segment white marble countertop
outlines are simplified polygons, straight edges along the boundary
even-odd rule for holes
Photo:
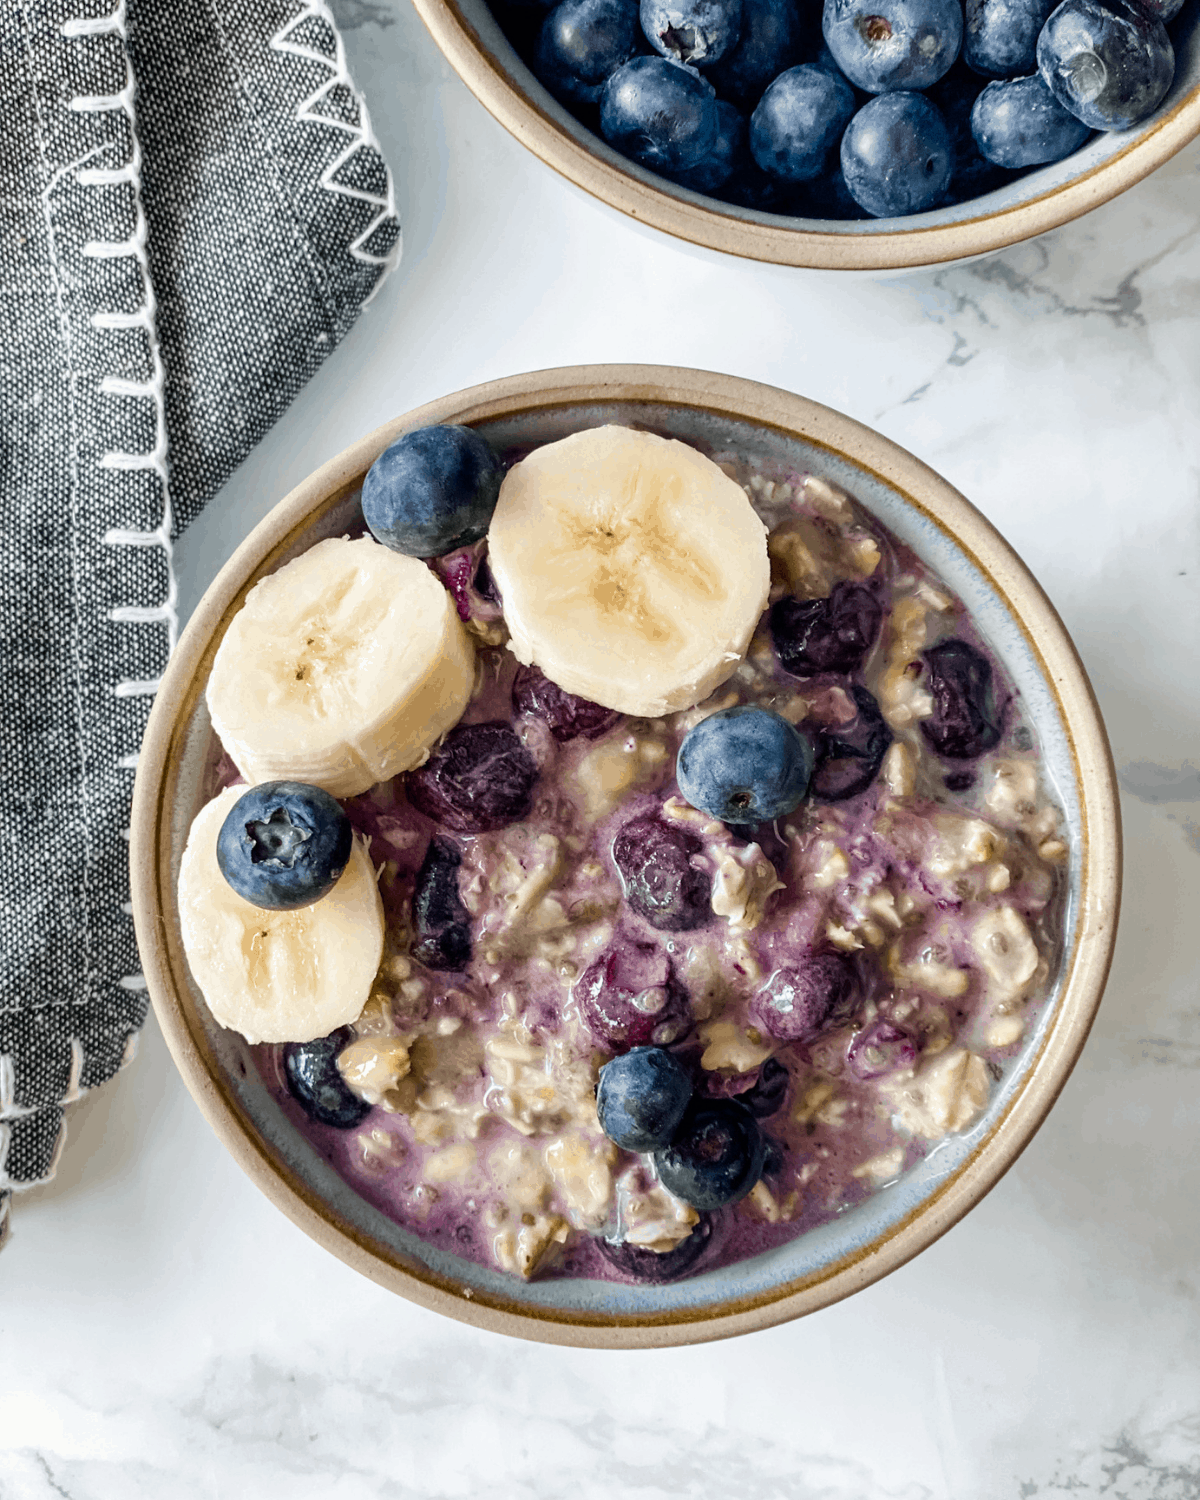
[[[76,1109],[56,1182],[17,1199],[11,1241],[0,1259],[0,1497],[4,1500],[319,1500],[495,1496],[500,1500],[762,1497],[766,1500],[1079,1500],[1195,1500],[1200,1494],[1200,949],[1200,175],[1200,142],[1129,193],[1078,223],[986,262],[884,284],[719,261],[634,227],[559,180],[497,126],[449,71],[404,0],[341,0],[350,59],[396,171],[406,237],[405,260],[355,330],[177,549],[185,611],[254,522],[310,470],[380,422],[437,395],[514,371],[586,361],[646,361],[700,366],[769,381],[842,409],[905,445],[963,490],[1020,550],[1062,613],[1093,679],[1120,768],[1127,849],[1126,892],[1116,963],[1091,1041],[1057,1106],[1009,1176],[945,1239],[878,1285],[804,1321],[727,1343],[644,1355],[563,1350],[486,1335],[419,1310],[352,1273],[297,1231],[235,1168],[178,1080],[152,1020],[134,1066]]]

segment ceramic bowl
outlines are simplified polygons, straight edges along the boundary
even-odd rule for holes
[[[1032,237],[1077,218],[1136,183],[1200,133],[1200,0],[1186,0],[1184,12],[1171,27],[1177,62],[1173,86],[1159,110],[1133,130],[1099,135],[1065,161],[1036,169],[1002,189],[958,205],[902,218],[844,221],[797,219],[740,208],[685,190],[627,160],[575,120],[539,83],[500,29],[485,0],[414,0],[417,10],[450,63],[489,112],[539,158],[582,189],[635,220],[694,244],[748,259],[807,268],[885,272],[978,257]]]
[[[236,1160],[277,1205],[318,1242],[373,1279],[422,1305],[494,1330],[552,1342],[627,1347],[695,1342],[771,1325],[818,1309],[878,1279],[932,1243],[988,1191],[1032,1137],[1072,1069],[1099,1002],[1115,937],[1120,865],[1118,806],[1106,734],[1082,666],[1058,617],[1028,570],[988,522],[936,474],[891,442],[844,416],[794,395],[739,379],[671,368],[611,366],[564,369],[512,377],[444,398],[382,427],[324,466],[280,503],[246,540],[204,595],[165,673],[139,760],[132,823],[132,894],[144,970],[158,1017],[185,1083]],[[968,1132],[948,1138],[900,1181],[815,1231],[759,1257],[663,1287],[564,1280],[523,1282],[429,1247],[360,1198],[294,1128],[260,1079],[246,1042],[212,1022],[184,961],[175,895],[178,868],[192,816],[211,794],[218,749],[203,694],[221,636],[254,583],[324,536],[340,534],[357,519],[361,481],[377,455],[406,430],[438,422],[468,422],[499,448],[537,445],[586,426],[617,421],[827,477],[845,486],[960,596],[1021,694],[1041,737],[1045,764],[1065,817],[1071,851],[1062,953],[1048,1000],[981,1119]]]

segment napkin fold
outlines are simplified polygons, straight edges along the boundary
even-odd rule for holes
[[[65,1137],[64,1108],[130,1059],[148,1005],[130,921],[127,836],[132,782],[145,721],[177,630],[171,545],[334,348],[401,250],[392,182],[325,0],[23,0],[0,8],[0,94],[7,124],[0,154],[0,289],[7,333],[0,401],[0,615],[6,645],[0,687],[2,837],[0,841],[0,1242],[8,1226],[10,1192],[49,1179]]]

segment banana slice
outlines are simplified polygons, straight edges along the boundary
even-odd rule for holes
[[[221,875],[216,858],[216,837],[227,815],[246,787],[228,787],[200,811],[193,823],[180,866],[178,900],[184,948],[193,975],[217,1023],[241,1033],[251,1043],[313,1040],[357,1019],[366,1001],[383,955],[384,913],[373,868],[365,845],[357,836],[346,869],[333,889],[313,905],[289,911],[270,911],[257,907],[234,892]]]
[[[701,702],[734,671],[768,602],[769,570],[764,527],[741,487],[698,451],[681,442],[614,425],[575,434],[538,449],[507,472],[489,531],[489,564],[500,590],[513,653],[521,663],[536,663],[561,688],[623,713],[652,718]]]
[[[254,586],[230,625],[213,662],[206,696],[214,729],[247,782],[289,778],[320,786],[335,796],[348,798],[421,763],[440,736],[458,721],[471,694],[475,651],[446,589],[422,561],[391,551],[370,539],[326,539]]]

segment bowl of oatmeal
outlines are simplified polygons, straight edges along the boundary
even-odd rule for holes
[[[424,1306],[518,1337],[614,1348],[693,1342],[763,1327],[821,1308],[897,1268],[954,1224],[1004,1173],[1045,1117],[1084,1043],[1107,976],[1119,904],[1120,830],[1108,744],[1086,677],[1057,615],[1019,559],[983,517],[928,468],[871,430],[800,397],[734,378],[660,367],[587,367],[516,376],[436,401],[373,433],[305,481],[253,532],[205,594],[166,673],[139,763],[132,831],[133,903],[149,990],[182,1077],[236,1160],[291,1219],[350,1265]],[[403,435],[452,423],[482,438],[504,479],[488,535],[408,568],[447,632],[434,653],[453,682],[454,711],[389,766],[388,686],[341,697],[337,734],[361,717],[354,757],[305,744],[299,729],[250,746],[248,720],[285,721],[285,691],[305,695],[314,672],[250,629],[283,630],[291,608],[311,649],[347,561],[388,599],[411,586],[363,523],[363,479]],[[355,850],[333,897],[296,914],[241,906],[216,872],[216,832],[249,788],[304,774],[331,787]],[[748,718],[802,747],[801,794],[752,822],[708,802],[713,734]],[[687,472],[684,487],[642,484],[633,517],[640,541],[625,551],[608,512],[589,540],[578,517],[630,452],[638,472]],[[647,1060],[669,1069],[675,1111],[657,1136],[622,1133],[625,1081]],[[320,964],[335,980],[309,1027],[248,1016],[238,986],[275,982],[288,1010]],[[603,650],[541,612],[609,599],[618,562],[624,590]],[[676,653],[668,686],[635,665],[637,628]],[[220,910],[214,939],[250,956],[235,985],[197,936]],[[551,526],[568,526],[572,550],[554,555]],[[285,960],[260,961],[266,941],[282,944]],[[267,687],[250,676],[261,647]]]

